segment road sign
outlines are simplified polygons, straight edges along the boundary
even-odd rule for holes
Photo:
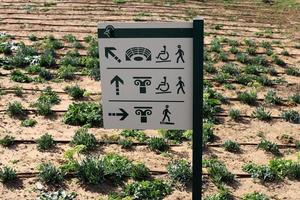
[[[99,27],[99,43],[101,74],[104,127],[109,128],[160,129],[158,128],[173,129],[192,129],[193,122],[192,118],[193,104],[193,23],[103,23]],[[110,113],[117,113],[121,108],[129,115],[125,118],[118,118]],[[110,38],[105,32],[107,33],[107,27],[111,27]],[[157,35],[148,34],[152,32]]]
[[[187,22],[173,23],[101,23],[98,28],[100,63],[102,91],[102,98],[104,125],[105,128],[157,129],[159,128],[170,129],[193,129],[193,191],[192,196],[193,200],[201,200],[202,174],[202,129],[203,113],[202,109],[203,105],[203,67],[204,23],[202,19],[196,19],[191,23]]]

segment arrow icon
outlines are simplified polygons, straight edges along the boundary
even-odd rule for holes
[[[105,57],[108,58],[109,58],[109,54],[110,55],[118,62],[121,63],[121,59],[116,55],[115,55],[113,51],[117,50],[116,49],[115,47],[105,47]]]
[[[116,95],[119,95],[119,89],[120,83],[123,84],[124,84],[124,82],[117,74],[111,81],[111,86],[114,82],[115,83],[116,91]]]
[[[120,113],[110,113],[107,115],[112,116],[122,116],[120,119],[120,121],[122,121],[127,118],[128,114],[129,115],[124,109],[120,108],[118,109],[122,112]]]

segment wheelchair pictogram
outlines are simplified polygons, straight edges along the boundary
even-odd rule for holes
[[[169,82],[168,84],[167,79],[165,75],[163,78],[163,79],[162,83],[161,81],[157,88],[154,88],[157,90],[156,94],[160,94],[171,93],[171,91],[169,91],[170,87]]]
[[[165,62],[171,62],[171,60],[169,60],[169,54],[166,49],[166,47],[164,44],[163,48],[164,49],[160,51],[160,52],[156,57],[157,60],[156,63]]]

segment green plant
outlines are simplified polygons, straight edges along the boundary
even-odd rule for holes
[[[209,142],[213,142],[215,140],[215,136],[213,132],[213,124],[211,123],[203,123],[203,133],[202,137],[203,139],[202,147],[203,147]]]
[[[58,78],[66,80],[73,80],[75,77],[75,73],[74,73],[76,70],[76,68],[70,65],[66,66],[60,66],[60,68],[58,70]]]
[[[123,4],[127,2],[127,0],[113,0],[113,3],[118,4]]]
[[[256,104],[257,98],[257,93],[254,91],[246,92],[248,91],[239,93],[237,99],[238,97],[238,100],[245,104],[254,105]]]
[[[300,70],[298,68],[292,67],[288,67],[285,71],[287,75],[299,77],[300,75]]]
[[[0,168],[0,182],[4,183],[8,183],[16,180],[17,179],[17,175],[15,170],[9,167],[5,166],[2,168]]]
[[[131,168],[130,177],[134,179],[135,180],[139,180],[137,181],[144,180],[150,177],[150,172],[149,168],[146,167],[144,163],[136,163],[138,164],[133,164]]]
[[[213,74],[217,72],[217,71],[216,67],[214,67],[213,63],[209,62],[205,62],[204,65],[204,70],[208,73]]]
[[[233,76],[236,76],[240,74],[240,70],[238,69],[237,65],[236,65],[233,63],[226,63],[226,64],[222,66],[221,71],[225,73],[229,74]]]
[[[290,55],[288,51],[286,50],[284,50],[280,53],[285,56],[289,56]]]
[[[69,194],[64,190],[60,189],[58,191],[50,192],[42,192],[39,196],[37,200],[74,200],[77,196],[78,195],[74,192],[73,192]]]
[[[47,81],[51,80],[52,78],[53,80],[53,76],[52,73],[48,70],[44,69],[40,69],[42,70],[39,72],[39,77]]]
[[[56,65],[56,61],[55,57],[56,55],[54,50],[52,49],[47,49],[41,54],[40,59],[39,65],[42,67],[44,67],[48,68],[52,67]]]
[[[239,144],[235,142],[230,140],[226,140],[223,145],[226,151],[232,152],[235,153],[240,152],[240,146]]]
[[[284,111],[281,113],[281,117],[287,121],[293,123],[300,123],[300,115],[297,111],[291,110],[286,110],[288,111]]]
[[[272,61],[279,66],[284,67],[287,65],[286,62],[279,58],[277,55],[273,54],[272,57]]]
[[[213,182],[218,186],[220,186],[224,183],[226,183],[228,184],[233,182],[235,177],[234,178],[234,174],[230,173],[227,169],[225,165],[219,161],[214,159],[206,159],[208,160],[203,160],[203,166],[207,168],[210,176],[211,177]]]
[[[38,37],[37,39],[37,36],[32,33],[28,35],[29,40],[32,41],[37,41]]]
[[[236,109],[231,109],[230,108],[229,113],[230,118],[236,121],[238,121],[240,119],[241,115],[240,110]]]
[[[64,174],[52,164],[50,163],[43,163],[38,166],[39,173],[38,177],[39,175],[40,180],[48,184],[60,184],[63,182],[64,178]]]
[[[270,152],[275,155],[277,156],[281,155],[280,151],[279,150],[278,145],[265,139],[263,139],[263,141],[262,139],[258,145],[258,148]]]
[[[238,48],[234,46],[232,46],[231,48],[230,46],[229,52],[233,54],[238,54],[239,52]]]
[[[94,127],[101,127],[103,126],[102,113],[102,106],[99,104],[87,102],[82,102],[84,103],[74,103],[70,105],[67,111],[64,115],[63,119],[64,123],[71,125],[90,125]]]
[[[126,130],[121,130],[123,131],[119,134],[122,136],[126,138],[134,138],[141,142],[145,142],[148,138],[148,136],[146,136],[145,132],[138,130],[134,130],[124,129]]]
[[[25,110],[20,102],[14,101],[13,103],[9,102],[7,112],[11,117],[16,117],[21,118],[25,116],[26,116],[26,110]]]
[[[8,55],[12,54],[12,44],[9,42],[3,42],[5,43],[0,43],[0,53],[5,53],[3,54]]]
[[[256,47],[256,45],[255,41],[254,41],[250,39],[244,39],[245,46],[246,45],[249,47]]]
[[[256,55],[256,47],[248,47],[246,50],[246,51],[248,54],[253,56]]]
[[[300,147],[300,141],[295,141],[295,145],[296,149],[298,149],[299,151]]]
[[[37,147],[39,151],[44,151],[48,150],[52,148],[56,145],[56,143],[53,139],[52,135],[50,135],[47,133],[46,133],[40,137],[36,142],[37,142]]]
[[[181,184],[186,184],[190,182],[192,178],[192,171],[190,163],[185,160],[181,159],[182,160],[176,160],[169,163],[168,163],[167,167],[167,171],[169,175],[173,181],[183,183]]]
[[[233,200],[233,196],[230,194],[229,190],[222,186],[219,190],[218,193],[205,197],[204,200]]]
[[[80,99],[84,97],[84,93],[87,91],[84,89],[82,89],[77,85],[73,86],[68,86],[64,89],[68,94],[70,96],[74,99]]]
[[[152,138],[148,139],[147,143],[149,148],[151,149],[149,150],[161,152],[166,151],[169,149],[169,145],[167,143],[163,138],[155,137],[150,137]]]
[[[270,200],[269,197],[268,197],[265,195],[261,193],[255,192],[253,193],[249,193],[244,195],[243,200]]]
[[[27,127],[34,127],[37,123],[37,121],[33,119],[26,119],[22,121],[21,124],[22,126]]]
[[[44,49],[55,49],[55,50],[63,48],[63,44],[52,35],[47,35],[49,36],[44,37],[43,41],[42,46]]]
[[[0,145],[4,146],[5,147],[9,147],[13,145],[14,145],[15,141],[15,137],[7,135],[5,136],[1,139],[0,140]]]
[[[115,153],[110,153],[106,155],[101,159],[104,170],[105,177],[109,178],[110,179],[116,183],[120,183],[122,181],[126,179],[124,178],[130,177],[130,176],[132,165],[131,161],[130,161],[125,157],[122,156]]]
[[[133,145],[133,141],[130,139],[123,139],[119,140],[119,146],[120,144],[122,148],[125,149],[131,149]]]
[[[183,132],[184,134],[185,130],[172,130],[160,129],[159,132],[163,137],[164,138],[168,140],[171,140],[177,143],[181,143],[184,139],[185,140],[187,139],[183,136]]]
[[[75,36],[71,34],[66,34],[68,35],[64,35],[63,38],[64,40],[70,43],[72,43],[78,40],[76,38]]]
[[[123,198],[124,197],[128,196],[137,199],[160,200],[162,199],[166,196],[171,193],[172,190],[170,185],[166,183],[165,183],[161,180],[153,180],[151,181],[146,181],[134,182],[127,185],[126,185]]]
[[[88,157],[87,156],[79,165],[77,175],[80,180],[88,184],[95,185],[102,183],[104,180],[104,169],[102,161],[99,159]]]
[[[269,104],[276,105],[281,105],[283,100],[281,100],[283,99],[277,96],[275,91],[271,90],[269,91],[268,91],[264,98],[265,102]]]
[[[293,103],[300,104],[300,93],[295,93],[297,94],[294,94],[290,96],[289,95],[289,100],[293,102]]]
[[[75,134],[72,139],[71,144],[76,145],[83,145],[85,146],[87,151],[94,150],[97,146],[97,140],[93,134],[88,133],[88,129],[86,128],[79,128],[75,133]]]
[[[38,74],[42,69],[42,67],[38,65],[31,65],[27,67],[26,70],[29,74]]]
[[[42,102],[48,103],[52,105],[57,104],[59,104],[61,100],[60,99],[57,93],[54,91],[52,89],[49,85],[47,88],[42,91],[40,96],[37,101],[39,103],[44,103]]]
[[[48,102],[44,101],[40,102],[37,102],[35,105],[38,114],[44,116],[48,116],[53,114],[53,111],[51,110],[52,104]]]
[[[247,65],[247,67],[246,65],[244,69],[243,69],[246,74],[260,75],[261,73],[265,72],[265,70],[262,66],[258,65]]]
[[[11,80],[16,82],[25,83],[29,83],[33,81],[32,78],[31,78],[23,73],[19,70],[14,70],[11,74]]]
[[[259,107],[257,107],[255,111],[252,112],[252,117],[254,117],[260,120],[264,121],[268,121],[272,119],[271,114],[271,112],[269,111],[265,111],[265,108],[261,106]]]

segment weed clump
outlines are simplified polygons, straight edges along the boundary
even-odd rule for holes
[[[163,152],[168,150],[169,148],[169,146],[166,141],[162,138],[156,137],[151,137],[153,138],[148,139],[147,143],[149,148],[150,148],[150,150],[154,151]]]
[[[238,100],[245,104],[251,105],[255,105],[257,100],[257,93],[253,91],[249,91],[251,92],[242,92],[238,94]]]
[[[85,150],[90,151],[90,150],[94,150],[97,146],[97,140],[93,134],[88,133],[88,129],[84,128],[79,128],[75,133],[75,134],[72,139],[71,144],[76,145],[83,145],[85,146]]]
[[[49,163],[44,163],[38,166],[39,173],[38,177],[39,175],[40,180],[48,184],[60,184],[62,183],[64,179],[64,175],[61,171],[61,170],[56,168],[53,164]]]
[[[227,151],[231,152],[236,153],[240,152],[241,148],[240,150],[240,145],[237,143],[233,141],[229,140],[225,141],[223,145],[226,151]]]
[[[40,137],[37,141],[37,147],[39,151],[44,151],[48,150],[52,148],[56,145],[56,143],[53,138],[51,134],[50,136],[48,133],[46,133]]]
[[[17,175],[15,170],[14,169],[10,167],[4,166],[4,167],[0,169],[0,182],[4,183],[5,184],[16,180],[17,179]]]

